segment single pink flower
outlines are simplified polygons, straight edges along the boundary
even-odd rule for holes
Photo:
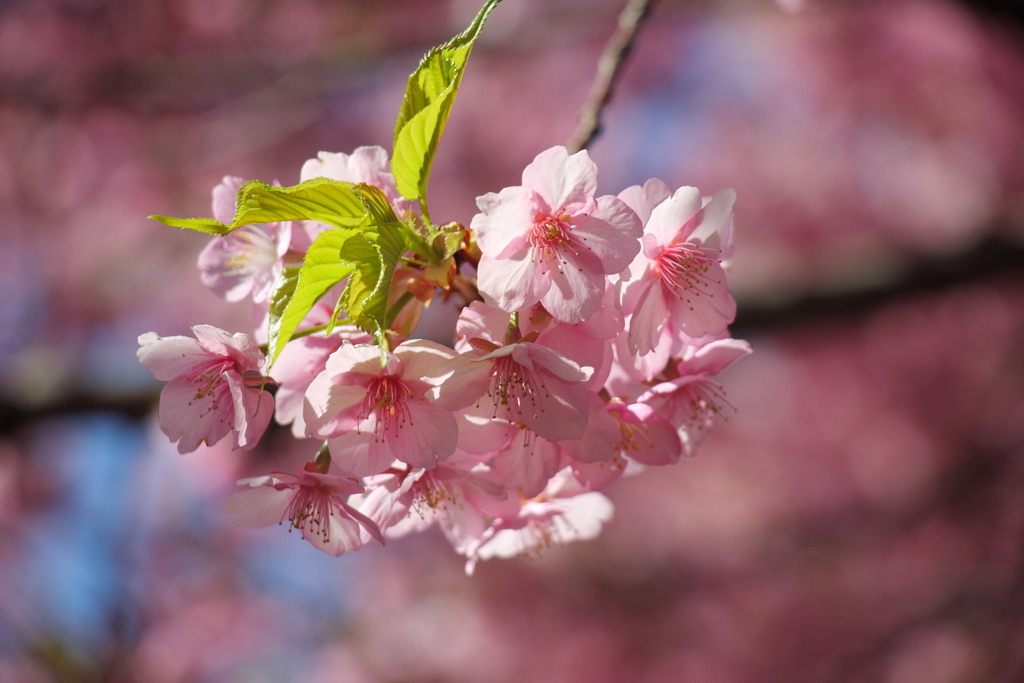
[[[685,455],[693,456],[713,424],[713,418],[729,405],[726,401],[723,388],[710,377],[719,373],[744,356],[752,352],[750,345],[744,340],[726,339],[710,343],[698,349],[688,348],[682,359],[676,364],[675,371],[679,374],[675,379],[657,384],[639,397],[638,402],[648,404],[656,414],[664,417],[677,431]]]
[[[436,523],[457,550],[481,535],[486,527],[484,512],[495,506],[487,503],[478,506],[477,502],[505,500],[507,496],[502,486],[493,479],[487,466],[479,462],[474,455],[457,452],[447,462],[441,462],[432,470],[410,469],[401,463],[396,463],[385,473],[365,478],[366,493],[351,497],[350,503],[375,520],[389,538],[399,538],[411,533],[423,531]]]
[[[612,400],[607,407],[608,413],[616,419],[620,433],[620,438],[615,447],[616,453],[621,457],[631,459],[648,466],[659,466],[677,463],[682,455],[682,445],[679,438],[671,424],[645,403],[628,403]]]
[[[403,342],[392,352],[385,352],[385,362],[382,368],[380,348],[373,346],[355,346],[347,342],[327,359],[325,370],[312,381],[305,395],[304,417],[309,435],[327,439],[333,461],[342,471],[358,476],[367,476],[383,472],[396,459],[415,467],[429,469],[455,452],[458,430],[452,412],[427,400],[426,394],[432,388],[431,379],[439,375],[438,367],[453,356],[452,350],[424,339]]]
[[[319,473],[313,463],[308,463],[305,469],[299,469],[299,476],[278,471],[266,476],[240,480],[238,484],[250,488],[233,494],[228,500],[225,511],[236,514],[235,523],[247,528],[260,528],[289,521],[291,527],[299,530],[303,538],[318,549],[335,556],[358,549],[367,542],[365,535],[384,544],[384,538],[377,524],[346,502],[345,497],[363,492],[363,487],[354,479]]]
[[[731,212],[736,194],[731,190],[721,190],[704,206],[697,188],[683,187],[651,209],[642,242],[643,248],[630,265],[620,284],[623,313],[631,315],[627,339],[629,352],[644,356],[658,345],[663,331],[667,328],[685,342],[709,335],[721,335],[735,316],[736,305],[728,290],[722,263],[730,249]],[[663,194],[663,185],[658,181],[649,181],[642,192],[630,187],[619,196],[641,214],[646,214],[650,203]]]
[[[642,226],[635,213],[621,200],[612,196],[595,197],[598,170],[585,150],[570,156],[564,147],[558,146],[540,153],[523,172],[522,186],[505,188],[498,194],[491,193],[476,199],[481,212],[474,217],[471,224],[482,254],[478,269],[478,286],[487,303],[508,312],[520,311],[539,301],[558,321],[577,324],[590,317],[598,308],[606,288],[606,275],[620,273],[638,253]]]
[[[582,439],[575,441],[563,441],[558,444],[579,479],[593,490],[601,488],[620,476],[631,460],[646,465],[665,465],[675,463],[680,459],[682,447],[675,428],[648,405],[641,403],[627,403],[615,398],[607,404],[592,393],[590,418],[588,428]]]
[[[519,326],[525,338],[533,338],[537,344],[551,349],[560,355],[574,362],[581,368],[589,368],[593,371],[585,383],[588,389],[600,389],[612,364],[612,352],[608,341],[622,330],[622,319],[614,305],[614,293],[610,287],[601,309],[586,322],[575,325],[559,323],[539,304],[519,314]],[[456,328],[456,351],[465,352],[473,349],[469,339],[478,338],[501,345],[509,322],[509,314],[478,301],[472,303],[461,312]]]
[[[266,357],[250,337],[241,333],[232,335],[212,326],[200,325],[192,328],[196,338],[177,336],[162,338],[152,332],[139,336],[138,358],[158,380],[169,382],[162,390],[159,409],[159,422],[162,430],[172,441],[177,441],[179,453],[193,452],[202,442],[211,446],[232,431],[235,447],[252,448],[263,434],[273,413],[274,397],[263,389],[264,379],[261,372]]]
[[[523,502],[515,515],[495,519],[491,526],[481,537],[478,543],[467,552],[466,573],[472,575],[478,560],[484,560],[496,557],[508,558],[523,555],[532,558],[540,557],[546,550],[574,541],[594,538],[612,517],[614,508],[605,496],[580,485],[570,470],[566,469],[551,479],[546,489],[535,498]]]
[[[499,418],[515,431],[521,425],[535,434],[553,441],[570,438],[580,438],[587,425],[587,392],[585,383],[593,373],[591,368],[581,369],[577,364],[545,346],[527,340],[500,346],[484,339],[473,338],[470,350],[444,363],[441,367],[443,379],[432,394],[438,405],[452,411],[472,408],[467,412],[482,417]]]

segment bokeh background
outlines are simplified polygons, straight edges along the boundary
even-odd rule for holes
[[[1024,15],[1020,2],[933,0],[661,0],[644,26],[592,150],[607,194],[657,175],[671,186],[735,187],[739,196],[732,288],[740,304],[734,331],[756,349],[722,378],[736,412],[718,426],[697,458],[619,482],[608,490],[617,514],[598,540],[549,551],[541,560],[486,561],[471,580],[439,534],[430,533],[334,559],[279,529],[240,530],[221,511],[238,478],[298,461],[316,448],[275,430],[255,452],[231,453],[225,444],[180,457],[154,424],[158,385],[134,358],[139,333],[181,334],[200,322],[246,332],[252,314],[217,299],[200,283],[194,261],[206,238],[145,220],[147,214],[209,216],[209,190],[226,174],[294,184],[305,158],[389,141],[405,79],[424,51],[467,25],[478,0],[3,0],[0,4],[0,682],[13,683],[693,682],[1014,683],[1024,680]],[[495,12],[473,56],[432,176],[434,218],[469,223],[477,195],[515,184],[533,155],[568,138],[623,0],[507,0]],[[433,313],[434,335],[452,314]]]

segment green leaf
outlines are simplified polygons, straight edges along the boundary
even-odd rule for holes
[[[277,342],[280,337],[281,324],[287,308],[293,297],[299,281],[301,266],[291,266],[283,269],[282,275],[273,292],[268,314],[269,326],[269,339],[268,348],[274,350],[277,346]]]
[[[250,224],[298,220],[315,220],[340,228],[354,227],[363,223],[367,215],[366,207],[354,185],[325,178],[316,178],[290,187],[276,187],[256,180],[245,183],[239,190],[236,206],[236,212],[230,228],[234,229]]]
[[[426,205],[426,189],[431,167],[439,141],[443,132],[471,50],[482,29],[488,15],[501,0],[488,0],[467,30],[446,43],[429,51],[409,79],[406,92],[396,123],[392,167],[398,189],[405,198],[419,199],[424,216],[429,222],[429,216]]]
[[[202,232],[219,236],[226,234],[234,229],[215,220],[199,218],[183,219],[158,215],[152,215],[147,217],[173,227],[196,230]]]
[[[366,206],[368,224],[380,226],[387,225],[397,227],[404,235],[405,249],[413,251],[429,259],[435,258],[434,251],[428,243],[426,238],[414,224],[402,222],[396,215],[393,208],[384,193],[377,187],[364,184],[360,184],[354,188]]]
[[[364,208],[365,222],[369,225],[399,225],[401,222],[383,191],[375,186],[362,183],[353,187],[353,191],[362,203]]]
[[[276,325],[272,324],[268,346],[272,365],[301,322],[316,303],[327,291],[350,275],[354,269],[353,263],[341,259],[341,250],[347,240],[355,234],[356,230],[333,229],[321,233],[307,251],[304,264],[299,269],[297,282]]]
[[[367,221],[368,207],[357,188],[370,188],[366,185],[358,186],[325,178],[316,178],[290,187],[276,187],[256,180],[248,182],[241,186],[236,201],[236,212],[229,226],[212,219],[182,219],[155,215],[149,217],[171,226],[195,230],[221,236],[246,225],[297,220],[315,220],[340,228],[353,228]]]
[[[341,257],[354,266],[344,297],[348,318],[365,331],[373,335],[381,342],[388,325],[387,316],[388,300],[395,269],[406,247],[402,232],[396,225],[380,224],[375,232],[366,232],[349,238],[342,249]]]

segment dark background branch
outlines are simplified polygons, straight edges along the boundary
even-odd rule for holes
[[[599,60],[595,77],[587,98],[580,112],[578,126],[566,146],[571,154],[584,149],[601,133],[601,118],[604,108],[612,97],[614,87],[632,47],[637,32],[654,5],[654,0],[630,0],[619,17],[616,29],[609,40]]]

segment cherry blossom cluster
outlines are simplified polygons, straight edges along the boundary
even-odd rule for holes
[[[334,287],[312,309],[271,367],[266,350],[272,296],[288,267],[303,263],[307,249],[329,226],[310,220],[249,225],[212,240],[198,258],[203,282],[230,302],[252,301],[254,333],[231,334],[204,324],[193,328],[194,337],[141,335],[139,359],[165,385],[160,400],[159,425],[183,454],[231,435],[236,448],[253,448],[273,418],[300,439],[314,439],[320,454],[295,470],[241,480],[226,508],[246,528],[288,523],[319,550],[335,555],[437,525],[472,570],[479,559],[538,554],[551,545],[595,537],[612,515],[612,504],[600,491],[621,476],[693,456],[717,416],[729,403],[714,376],[751,351],[748,343],[728,337],[736,306],[728,291],[725,270],[732,253],[732,190],[704,198],[693,186],[672,190],[657,179],[614,195],[597,196],[597,167],[587,154],[554,147],[539,154],[523,172],[521,185],[482,196],[448,273],[440,280],[412,252],[403,257],[392,278],[389,302],[395,310],[384,342],[346,323],[326,332],[340,292]],[[383,148],[363,146],[349,155],[322,152],[302,167],[301,180],[320,178],[375,186],[386,196],[396,214],[415,222],[419,208],[399,195]],[[423,310],[439,290],[462,305],[451,347],[412,337]],[[213,217],[229,224],[243,179],[229,177],[213,190]]]

